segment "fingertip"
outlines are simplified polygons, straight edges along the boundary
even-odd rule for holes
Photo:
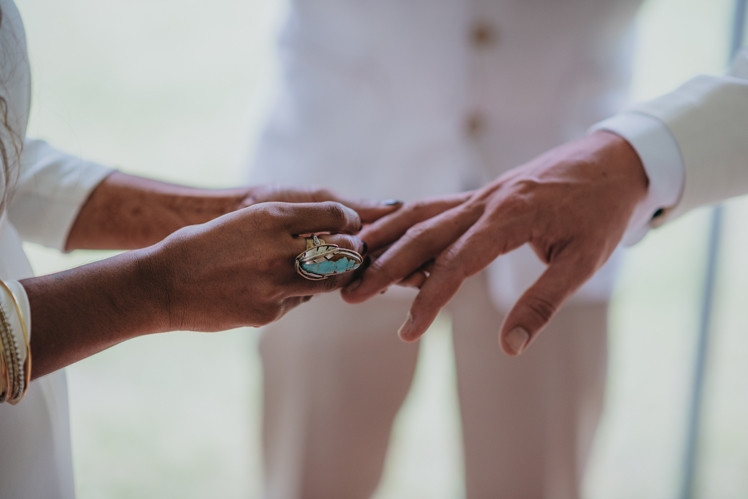
[[[414,319],[413,318],[412,313],[409,313],[405,322],[401,326],[398,331],[398,335],[401,340],[405,342],[410,343],[416,341],[420,335],[415,334],[413,330]]]
[[[371,223],[396,211],[403,205],[402,201],[392,199],[378,202],[362,202],[355,206],[354,207],[359,214],[364,223]]]
[[[334,209],[342,209],[344,219],[340,225],[340,232],[343,232],[352,234],[360,232],[360,231],[363,226],[362,218],[356,210],[342,203],[335,201],[326,202],[335,207]]]
[[[356,292],[361,286],[363,282],[363,278],[356,278],[341,289],[341,296],[344,301],[350,304],[357,304],[365,301],[365,297],[363,298]]]
[[[524,352],[528,345],[531,337],[527,329],[521,326],[515,326],[507,333],[502,335],[500,339],[500,345],[503,351],[508,355],[514,357],[518,356]]]
[[[396,199],[387,199],[382,201],[379,203],[383,206],[392,207],[398,207],[402,205],[403,201]]]
[[[429,327],[433,319],[424,322],[423,318],[419,319],[415,318],[411,309],[405,321],[398,331],[398,335],[403,342],[410,343],[416,342],[422,337]]]

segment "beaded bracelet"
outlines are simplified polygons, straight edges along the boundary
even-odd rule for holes
[[[26,349],[26,355],[22,357],[19,353],[18,343],[4,309],[0,306],[0,343],[4,351],[2,357],[5,362],[5,400],[14,405],[20,402],[26,394],[31,377],[31,351],[27,323],[18,300],[16,296],[11,289],[4,281],[0,280],[0,285],[8,294],[13,302],[21,328]]]
[[[6,313],[2,306],[0,306],[0,346],[3,376],[4,392],[2,401],[9,401],[13,400],[17,397],[20,387],[20,375],[22,367],[18,355],[18,346]]]

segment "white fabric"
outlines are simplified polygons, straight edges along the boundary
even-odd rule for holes
[[[357,2],[347,0],[299,1],[291,2],[279,41],[280,70],[278,92],[249,171],[251,183],[321,184],[355,197],[413,199],[474,188],[554,146],[584,134],[591,124],[616,112],[625,102],[629,74],[631,27],[640,0],[577,0],[549,1],[449,0],[436,3],[430,0]],[[530,249],[525,247],[498,259],[491,267],[493,293],[501,304],[510,305],[545,268]],[[605,302],[609,298],[617,259],[615,259],[577,293],[576,300]],[[487,42],[475,34],[483,25],[490,31]],[[477,118],[479,132],[465,130]]]
[[[62,154],[40,141],[27,141],[19,161],[13,161],[14,153],[10,148],[11,178],[6,178],[4,172],[0,173],[0,185],[4,191],[10,186],[9,198],[0,215],[0,279],[21,279],[32,276],[32,271],[23,251],[21,234],[26,238],[57,248],[63,248],[71,224],[90,191],[112,170]],[[64,371],[59,371],[32,382],[25,398],[16,406],[0,404],[0,498],[30,498],[69,499],[75,497],[70,442],[67,394]],[[11,0],[0,0],[3,17],[0,26],[0,93],[7,101],[9,121],[13,136],[0,126],[0,137],[7,146],[17,137],[24,137],[29,113],[30,80],[24,30],[18,10]],[[7,297],[1,300],[6,313],[16,313]],[[24,293],[18,293],[24,308],[28,308],[28,300]]]
[[[631,217],[622,241],[623,245],[631,245],[641,240],[648,231],[656,215],[661,216],[665,210],[675,205],[681,196],[685,180],[684,166],[677,144],[665,125],[661,121],[640,113],[628,112],[614,116],[595,125],[591,130],[605,130],[616,133],[628,141],[638,154],[649,181],[647,197],[639,203]]]
[[[26,140],[21,158],[21,173],[8,207],[9,216],[24,241],[34,242],[57,249],[63,250],[70,229],[81,206],[95,186],[114,170],[107,167],[66,154],[55,149],[43,141],[35,140]]]
[[[655,220],[656,224],[676,217],[694,208],[748,193],[748,47],[738,55],[729,74],[725,76],[699,76],[692,79],[671,93],[643,104],[633,107],[632,111],[651,117],[663,123],[677,144],[685,174],[684,190],[677,203],[669,204],[663,215]]]

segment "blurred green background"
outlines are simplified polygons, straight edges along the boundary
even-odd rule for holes
[[[19,7],[25,18],[34,79],[33,109],[30,131],[64,149],[139,174],[201,186],[229,186],[242,182],[241,159],[251,151],[273,76],[273,34],[284,5],[280,0],[216,0],[212,1],[122,0],[19,0]],[[261,396],[259,363],[255,348],[258,331],[244,329],[218,334],[175,333],[138,339],[111,349],[69,368],[75,470],[79,498],[260,498],[261,474],[259,420]],[[706,212],[700,211],[658,230],[630,251],[615,296],[612,318],[608,404],[586,480],[587,498],[670,499],[677,491],[706,246]],[[748,362],[748,321],[744,304],[748,289],[746,202],[738,200],[729,204],[717,288],[716,326],[706,389],[705,419],[697,479],[699,498],[743,498],[748,496]],[[425,338],[415,385],[397,422],[389,464],[377,499],[419,498],[450,499],[462,497],[459,436],[448,330],[441,321]],[[725,69],[733,4],[728,0],[648,0],[640,12],[633,100],[657,96],[699,72],[719,73]],[[103,252],[62,255],[30,244],[28,248],[37,274],[51,272],[105,256]]]

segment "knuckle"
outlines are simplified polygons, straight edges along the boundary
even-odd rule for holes
[[[324,203],[323,208],[327,217],[329,218],[330,222],[335,225],[344,225],[348,219],[347,214],[344,208],[340,203],[329,201]]]
[[[370,277],[370,282],[382,283],[384,285],[392,283],[399,279],[391,265],[382,259],[378,259],[373,261],[367,270],[366,275]]]
[[[421,222],[407,229],[403,237],[406,242],[411,242],[419,240],[425,237],[429,232],[430,228],[427,223]]]
[[[539,296],[533,296],[528,299],[527,306],[531,313],[538,317],[543,323],[547,323],[556,312],[558,310],[558,306],[554,302]]]
[[[281,305],[277,302],[270,302],[259,308],[255,313],[255,320],[258,325],[265,325],[274,322],[280,318],[282,314],[283,309]]]
[[[263,204],[253,206],[251,209],[253,210],[253,223],[256,228],[260,230],[268,230],[276,227],[278,221],[287,215],[287,210],[284,204],[280,203],[261,203]]]

